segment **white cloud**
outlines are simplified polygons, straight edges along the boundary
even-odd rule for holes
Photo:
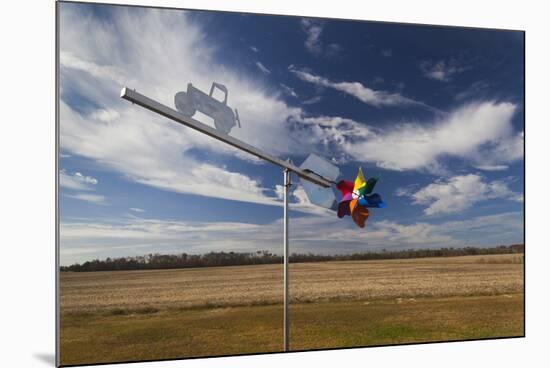
[[[86,176],[81,174],[80,172],[76,172],[72,174],[68,174],[65,170],[61,169],[59,173],[59,186],[70,189],[75,190],[85,191],[94,190],[93,186],[97,184],[98,180],[90,176]]]
[[[291,96],[295,98],[299,97],[298,96],[294,89],[282,83],[280,83],[280,85],[282,89],[286,94]]]
[[[484,98],[488,93],[491,86],[485,81],[481,80],[472,83],[468,88],[461,92],[460,92],[454,96],[455,100],[459,101]]]
[[[328,58],[338,57],[342,54],[343,48],[341,45],[334,43],[329,43],[325,48],[324,56]]]
[[[306,35],[305,46],[306,50],[316,56],[333,57],[342,53],[342,46],[336,43],[324,44],[321,38],[324,28],[324,23],[319,20],[307,18],[302,18],[301,22],[300,22],[302,29]]]
[[[304,189],[301,184],[293,184],[289,192],[289,208],[292,210],[313,215],[325,217],[334,217],[335,211],[314,205],[310,202]],[[284,187],[281,185],[275,185],[275,191],[276,195],[279,200],[283,200],[284,194]]]
[[[412,196],[415,190],[414,187],[417,185],[410,185],[412,186],[403,187],[399,187],[395,190],[394,195],[397,196],[403,197]]]
[[[67,103],[67,97],[62,92],[60,142],[64,151],[92,159],[98,164],[119,173],[130,180],[165,190],[264,204],[280,204],[269,188],[264,188],[259,180],[209,163],[199,162],[189,151],[198,150],[245,158],[249,156],[190,129],[171,123],[164,118],[121,100],[117,94],[124,83],[170,106],[174,92],[184,89],[189,80],[198,88],[208,91],[212,81],[223,82],[229,89],[229,105],[238,109],[244,129],[233,129],[232,135],[275,155],[304,155],[313,151],[339,156],[340,160],[349,156],[362,161],[369,158],[350,155],[346,145],[358,137],[366,136],[371,128],[354,121],[338,117],[309,117],[299,108],[291,107],[277,98],[278,91],[274,91],[254,78],[220,65],[214,55],[215,45],[203,43],[203,36],[197,25],[187,22],[185,14],[160,10],[119,9],[113,19],[115,25],[109,25],[90,17],[83,19],[65,8],[61,15],[64,27],[72,32],[62,32],[61,39],[62,52],[70,56],[68,64],[63,57],[61,61],[63,91],[75,90],[99,106],[91,112],[78,112]],[[118,114],[108,114],[109,125],[97,120],[99,111],[116,111]],[[99,73],[106,68],[117,73]],[[173,32],[176,26],[186,32]]]
[[[311,204],[304,189],[301,185],[299,185],[294,189],[293,193],[293,197],[297,200],[297,204],[302,205],[306,205]]]
[[[263,248],[280,255],[282,251],[282,221],[278,220],[265,224],[257,224],[234,222],[194,222],[133,218],[114,223],[104,223],[96,221],[62,222],[60,227],[61,243],[61,265],[98,258],[139,255],[155,252],[174,254],[184,252],[194,254],[212,251],[230,251],[253,252]],[[437,225],[424,222],[406,224],[385,220],[373,221],[377,214],[373,211],[365,229],[357,229],[349,218],[342,220],[333,215],[329,217],[291,217],[291,252],[340,253],[361,252],[385,248],[389,250],[393,249],[462,246],[492,246],[517,242],[523,238],[523,216],[521,212],[510,212],[457,221],[449,221]]]
[[[312,204],[307,196],[306,192],[301,184],[298,184],[293,187],[292,196],[295,202],[289,204],[290,209],[304,213],[315,215],[317,219],[322,220],[322,218],[334,218],[335,214],[335,211],[322,207]]]
[[[275,185],[275,193],[276,195],[279,200],[283,200],[284,194],[284,187],[281,185]]]
[[[413,105],[418,105],[433,110],[435,109],[421,102],[405,97],[398,93],[390,93],[385,91],[372,89],[365,86],[359,82],[333,82],[328,79],[303,70],[298,69],[291,65],[288,70],[296,75],[300,80],[317,85],[334,89],[354,97],[364,103],[375,107]]]
[[[467,232],[474,235],[477,233],[483,237],[479,240],[483,240],[487,244],[511,244],[518,240],[505,240],[513,237],[522,239],[524,230],[524,214],[521,210],[517,212],[508,212],[476,217],[468,219],[456,221],[449,221],[442,224],[447,232],[451,234]],[[500,241],[494,241],[495,238],[500,238]]]
[[[132,207],[133,208],[129,208],[130,210],[135,212],[142,213],[146,212],[145,210],[140,208],[136,208]]]
[[[524,132],[522,131],[518,133],[514,132],[510,126],[508,131],[503,133],[505,136],[488,143],[486,146],[479,147],[477,151],[472,154],[473,158],[478,166],[492,167],[494,169],[504,164],[513,162],[523,158],[524,154]]]
[[[122,69],[115,66],[95,63],[95,62],[84,60],[78,57],[69,51],[60,51],[60,62],[64,67],[85,72],[96,78],[115,81],[117,83],[122,85],[127,81],[124,77],[125,74]]]
[[[399,171],[410,170],[425,170],[432,173],[449,175],[444,160],[450,157],[458,158],[477,167],[497,169],[523,159],[523,132],[515,133],[512,121],[516,107],[512,103],[478,102],[458,107],[453,111],[430,122],[389,123],[382,127],[375,127],[344,118],[324,116],[310,117],[299,115],[290,120],[295,123],[292,133],[304,146],[313,147],[328,157],[333,157],[339,162],[359,161],[373,163],[382,168]]]
[[[276,198],[269,196],[259,181],[214,165],[201,162],[187,153],[194,148],[257,161],[231,147],[219,143],[211,138],[176,124],[120,99],[118,95],[121,87],[126,84],[170,106],[174,93],[185,88],[188,81],[206,92],[213,81],[223,82],[229,88],[229,105],[238,108],[244,129],[233,129],[232,135],[260,148],[277,155],[295,150],[297,146],[289,137],[288,126],[283,123],[287,118],[301,113],[299,109],[289,107],[276,97],[278,92],[237,71],[231,70],[219,63],[214,55],[215,45],[204,43],[202,33],[198,25],[189,23],[184,12],[173,12],[165,10],[117,9],[111,25],[92,17],[80,17],[73,6],[62,7],[61,18],[65,31],[61,35],[61,82],[62,86],[60,143],[64,151],[83,156],[134,181],[166,190],[267,204],[277,204]],[[101,107],[90,112],[78,112],[67,103],[70,91],[75,91]],[[102,124],[108,119],[111,124]],[[186,32],[175,32],[179,28]]]
[[[331,159],[333,158],[337,162],[345,162],[350,160],[365,161],[367,157],[363,155],[354,156],[349,148],[356,146],[355,145],[358,140],[367,139],[371,136],[372,132],[369,126],[359,123],[353,120],[339,117],[318,116],[316,117],[300,117],[294,120],[295,126],[293,130],[294,137],[299,137],[300,142],[307,147],[316,147],[318,151],[322,152],[324,156]]]
[[[391,49],[385,49],[381,51],[382,56],[387,57],[391,57],[393,53]]]
[[[63,191],[63,196],[89,202],[96,204],[106,204],[106,197],[102,195],[89,193],[91,191],[95,191],[95,187],[98,183],[97,179],[93,177],[84,175],[79,172],[75,172],[72,174],[67,173],[63,168],[59,172],[59,184]],[[71,192],[66,193],[66,189]]]
[[[478,202],[491,199],[500,198],[517,201],[523,201],[523,196],[510,190],[505,182],[496,180],[491,182],[485,182],[481,176],[474,174],[468,174],[451,177],[447,180],[439,180],[411,194],[415,204],[425,205],[429,206],[423,210],[426,215],[432,215],[442,213],[453,213],[462,211],[473,206]]]
[[[321,96],[314,96],[306,100],[301,102],[304,105],[311,105],[320,102],[322,98]]]
[[[67,197],[71,198],[85,201],[90,202],[96,204],[106,204],[106,197],[102,195],[85,193],[77,193],[75,194],[66,194]]]
[[[85,17],[86,21],[74,11],[76,7],[65,7],[61,14],[65,29],[72,30],[61,35],[61,50],[72,55],[73,62],[67,64],[61,59],[62,89],[68,93],[75,90],[105,110],[114,109],[120,114],[117,123],[129,117],[123,115],[140,109],[119,98],[120,87],[126,85],[172,107],[175,92],[185,89],[188,82],[192,82],[194,86],[208,92],[213,81],[225,84],[229,90],[228,105],[238,109],[244,128],[233,130],[231,134],[261,148],[276,154],[289,152],[294,142],[286,143],[284,139],[277,141],[272,138],[288,136],[284,122],[287,117],[301,113],[299,109],[290,107],[277,98],[278,90],[241,71],[227,68],[215,55],[217,49],[215,43],[204,43],[204,34],[199,24],[189,22],[185,13],[158,9],[137,9],[123,8],[115,9],[111,24],[92,17]],[[237,151],[200,134],[191,132],[188,138],[189,143],[214,150],[233,154]],[[117,70],[115,79],[110,73],[98,75],[89,71],[96,70],[100,66],[109,66]],[[142,109],[135,116],[142,120],[151,118],[151,114]],[[74,69],[74,59],[82,60],[89,68]],[[62,99],[66,101],[66,96],[62,94]]]
[[[505,165],[474,165],[474,167],[480,170],[487,171],[500,171],[507,170],[509,166]]]
[[[429,61],[424,61],[420,63],[420,67],[425,77],[436,80],[444,82],[450,81],[453,76],[465,70],[465,67],[459,65],[458,61],[454,59],[449,60]]]
[[[99,110],[94,111],[88,116],[92,119],[93,119],[108,123],[112,121],[115,121],[120,115],[117,111],[113,109],[107,110],[103,109],[99,109]]]
[[[260,52],[259,51],[259,50],[258,48],[254,46],[250,46],[250,50],[251,50],[256,53]]]
[[[266,196],[259,182],[242,174],[228,171],[222,167],[200,162],[195,159],[183,155],[187,149],[193,146],[182,127],[168,124],[152,114],[149,119],[141,117],[139,112],[126,110],[116,125],[92,124],[62,102],[59,107],[63,117],[61,131],[62,145],[67,149],[77,154],[93,158],[101,164],[121,173],[128,178],[136,182],[171,191],[267,204],[278,204],[274,199]]]
[[[303,30],[306,34],[305,46],[307,50],[315,55],[319,55],[322,53],[323,47],[321,39],[321,35],[323,30],[323,26],[322,23],[316,20],[305,18],[301,19],[301,25]]]
[[[348,160],[374,163],[381,167],[397,170],[441,169],[443,158],[449,156],[464,158],[477,165],[504,165],[523,157],[523,137],[512,131],[511,119],[515,106],[505,103],[483,102],[462,107],[435,121],[392,125],[381,129],[338,116],[307,116],[301,108],[290,106],[278,98],[281,91],[236,70],[229,69],[215,57],[216,45],[205,41],[200,26],[187,20],[185,12],[132,8],[117,8],[112,24],[102,22],[91,16],[82,17],[71,7],[62,7],[61,21],[67,32],[62,32],[60,42],[63,55],[61,62],[60,145],[64,152],[89,158],[102,167],[116,171],[129,180],[171,191],[266,204],[281,204],[270,188],[265,188],[261,181],[216,165],[199,161],[190,151],[197,150],[246,159],[255,164],[259,161],[244,153],[120,99],[119,90],[125,84],[168,105],[173,105],[172,96],[191,82],[203,91],[208,91],[213,81],[224,83],[229,89],[229,106],[237,108],[244,128],[232,130],[231,135],[278,156],[306,154],[316,152],[342,162]],[[357,83],[337,83],[290,67],[312,83],[331,85],[375,104],[417,103],[398,94],[371,90]],[[70,104],[70,91],[78,91],[80,97],[94,102],[94,110],[88,111],[80,107],[78,112]]]
[[[257,61],[255,64],[258,68],[261,71],[266,74],[270,74],[271,72],[271,70],[264,66],[261,62]]]
[[[515,133],[512,121],[516,106],[510,103],[483,102],[465,105],[456,109],[447,115],[431,123],[416,124],[412,123],[404,124],[393,124],[384,129],[370,130],[371,135],[367,139],[354,143],[346,143],[344,148],[351,156],[364,161],[375,162],[378,166],[399,171],[403,170],[426,169],[435,173],[444,171],[441,160],[447,157],[455,157],[471,161],[476,165],[501,165],[516,161],[523,158],[523,133]]]
[[[173,253],[185,252],[190,253],[203,253],[214,250],[253,251],[273,247],[280,242],[282,227],[274,224],[264,226],[260,225],[234,222],[192,222],[161,220],[147,220],[136,218],[131,218],[117,223],[87,222],[81,222],[61,223],[60,229],[61,247],[61,264],[67,264],[88,260],[92,258],[99,258],[146,254],[150,252]],[[280,231],[275,230],[280,227]]]

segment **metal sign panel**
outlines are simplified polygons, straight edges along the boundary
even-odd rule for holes
[[[228,89],[223,85],[213,81],[209,95],[195,87],[190,83],[188,83],[186,92],[182,91],[176,93],[174,100],[176,109],[185,116],[192,117],[197,110],[212,118],[216,129],[225,134],[229,134],[232,128],[238,124],[240,129],[240,122],[237,110],[233,111],[227,104],[228,96]],[[224,93],[224,97],[223,101],[219,101],[213,97],[213,92],[216,87]]]
[[[338,167],[320,157],[315,154],[310,154],[299,167],[305,171],[309,171],[333,183],[340,174],[340,171]],[[302,185],[311,203],[329,209],[335,209],[336,203],[336,198],[332,188],[330,187],[321,187],[310,182],[302,180]]]

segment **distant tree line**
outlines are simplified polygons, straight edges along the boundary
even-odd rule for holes
[[[282,264],[282,257],[263,250],[251,253],[237,252],[212,252],[200,255],[190,255],[185,253],[172,255],[150,254],[143,256],[98,259],[68,266],[61,266],[60,271],[84,272],[97,271],[136,270],[189,268],[206,267],[269,264]],[[291,263],[338,261],[399,259],[433,257],[446,257],[459,256],[520,253],[524,253],[524,244],[515,244],[507,246],[503,245],[489,248],[468,247],[460,248],[420,249],[394,250],[389,252],[385,249],[375,252],[365,252],[342,255],[334,255],[302,254],[294,253],[289,256]]]

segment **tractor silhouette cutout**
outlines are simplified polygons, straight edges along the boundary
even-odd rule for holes
[[[191,117],[198,111],[212,118],[216,129],[224,134],[228,134],[234,126],[238,124],[241,129],[240,119],[236,108],[234,113],[231,107],[227,106],[228,92],[227,88],[221,84],[213,82],[210,91],[208,95],[195,87],[189,82],[187,86],[187,92],[181,91],[177,93],[174,98],[176,109],[185,116]],[[213,92],[216,87],[224,93],[224,97],[223,101],[219,101],[213,97]]]

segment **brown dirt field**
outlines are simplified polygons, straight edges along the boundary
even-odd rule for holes
[[[247,266],[171,270],[74,273],[61,273],[61,364],[66,365],[240,354],[282,351],[282,265]],[[496,255],[399,260],[291,264],[290,349],[298,350],[503,337],[524,336],[523,255]]]
[[[326,301],[362,301],[398,298],[498,295],[523,292],[523,255],[501,255],[411,259],[407,260],[358,261],[290,264],[290,294],[292,303],[308,303]],[[238,306],[271,305],[282,302],[282,265],[260,265],[189,269],[74,273],[61,272],[61,314],[83,314],[94,313],[107,314],[148,313],[166,309],[183,309]]]

